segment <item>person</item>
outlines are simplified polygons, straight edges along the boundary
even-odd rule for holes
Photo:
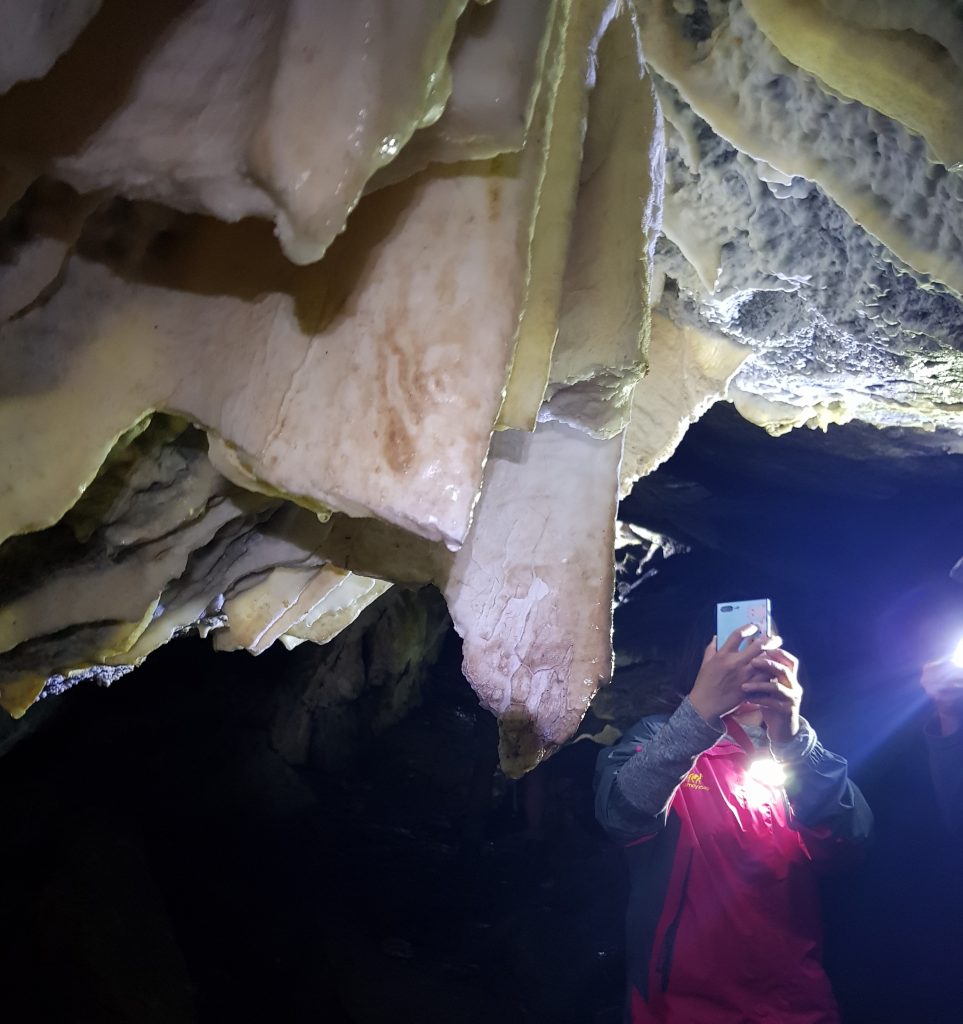
[[[933,713],[924,726],[924,735],[928,749],[934,789],[941,816],[946,829],[953,835],[963,838],[963,669],[950,658],[926,662],[921,668],[920,685],[932,703]]]
[[[880,645],[885,657],[902,673],[917,680],[930,705],[930,712],[922,727],[928,751],[929,768],[940,816],[946,831],[963,839],[963,667],[953,645],[963,654],[963,587],[953,578],[931,580],[902,594],[880,620]]]
[[[870,839],[873,815],[849,776],[846,761],[823,748],[810,724],[801,715],[797,659],[751,626],[733,633],[717,651],[715,637],[706,649],[692,689],[673,714],[645,716],[615,745],[599,753],[595,777],[596,816],[608,834],[625,846],[631,879],[627,926],[628,994],[627,1019],[634,1024],[833,1024],[840,1019],[830,984],[821,962],[821,925],[817,876],[821,870],[853,858]]]

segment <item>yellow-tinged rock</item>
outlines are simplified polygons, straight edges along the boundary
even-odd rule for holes
[[[30,639],[57,633],[70,627],[90,623],[130,623],[130,646],[136,639],[148,608],[152,608],[169,582],[181,575],[192,552],[209,542],[224,525],[263,506],[266,502],[258,496],[240,492],[230,497],[213,498],[205,514],[166,536],[138,547],[121,560],[113,561],[110,550],[96,550],[90,558],[76,566],[68,566],[49,576],[36,587],[0,606],[0,652],[6,652]]]
[[[551,379],[539,419],[556,419],[603,438],[622,432],[627,421],[632,391],[644,370],[648,323],[649,279],[661,212],[661,185],[664,156],[662,124],[651,80],[646,73],[633,20],[626,8],[610,23],[598,47],[594,86],[591,92],[577,203],[565,270],[558,335],[552,358]]]
[[[916,33],[936,40],[949,52],[958,66],[963,67],[963,20],[960,16],[960,6],[952,0],[868,0],[821,0],[823,9],[869,30],[887,30]]]
[[[7,680],[0,680],[0,707],[15,719],[20,719],[36,701],[45,686],[47,678],[46,673],[39,674],[33,673]]]
[[[37,699],[47,683],[52,680],[61,683],[99,668],[114,679],[128,669],[102,669],[104,659],[129,648],[132,639],[142,631],[154,609],[153,603],[146,611],[142,622],[89,626],[73,630],[63,635],[32,641],[3,658],[0,668],[0,706],[15,718],[21,717]]]
[[[710,335],[693,327],[680,327],[660,313],[653,313],[649,357],[649,371],[634,391],[621,468],[621,496],[627,496],[636,481],[655,470],[672,455],[687,430],[716,402],[725,398],[730,382],[751,353],[750,347],[717,335]]]
[[[528,241],[528,262],[525,301],[521,314],[507,391],[498,421],[502,428],[533,430],[548,382],[553,348],[556,339],[565,260],[572,225],[588,101],[588,89],[598,39],[617,8],[617,0],[556,0],[552,33],[531,129],[522,158],[539,177],[537,208]]]
[[[349,573],[344,578],[305,618],[280,637],[282,644],[289,649],[309,640],[317,644],[327,643],[355,621],[362,611],[390,588],[391,583]]]
[[[487,6],[472,3],[460,18],[449,56],[452,78],[451,93],[439,120],[417,131],[394,160],[376,173],[368,182],[368,191],[395,183],[427,167],[431,163],[449,163],[491,158],[500,154],[522,150],[529,129],[545,62],[556,0],[500,0]]]
[[[229,625],[214,632],[214,647],[219,650],[245,649],[256,655],[267,649],[284,633],[308,616],[317,605],[344,581],[345,571],[334,567],[324,566],[320,568],[296,568],[282,567],[271,570],[265,578],[227,598],[222,609]]]
[[[896,120],[926,139],[934,160],[949,166],[963,163],[963,134],[961,130],[960,99],[963,94],[963,70],[938,41],[918,33],[869,28],[846,20],[819,0],[742,0],[756,24],[789,61],[815,75],[835,92],[867,105]]]

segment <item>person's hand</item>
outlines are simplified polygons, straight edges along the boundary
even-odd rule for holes
[[[963,671],[948,660],[942,660],[925,664],[920,675],[920,684],[932,701],[937,712],[942,734],[947,735],[957,731],[963,724]]]
[[[779,648],[761,652],[753,661],[752,667],[762,678],[761,683],[758,679],[743,684],[744,699],[763,710],[763,716],[770,739],[778,744],[788,742],[798,733],[800,725],[800,707],[803,691],[797,677],[799,663],[797,657]]]
[[[730,635],[720,649],[716,651],[716,637],[711,641],[704,653],[701,666],[689,696],[690,703],[702,719],[712,724],[745,702],[744,685],[754,680],[762,681],[764,677],[753,665],[754,660],[763,652],[769,639],[759,632],[758,627],[747,624]],[[738,651],[742,640],[751,636],[754,631],[756,635],[748,643],[743,651]]]

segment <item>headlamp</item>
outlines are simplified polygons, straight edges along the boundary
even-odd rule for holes
[[[786,775],[783,765],[769,757],[763,757],[750,762],[747,771],[748,778],[757,783],[773,789],[777,789],[785,785]]]

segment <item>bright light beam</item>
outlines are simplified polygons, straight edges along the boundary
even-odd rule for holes
[[[963,638],[959,640],[950,659],[953,665],[959,668],[963,668]]]

